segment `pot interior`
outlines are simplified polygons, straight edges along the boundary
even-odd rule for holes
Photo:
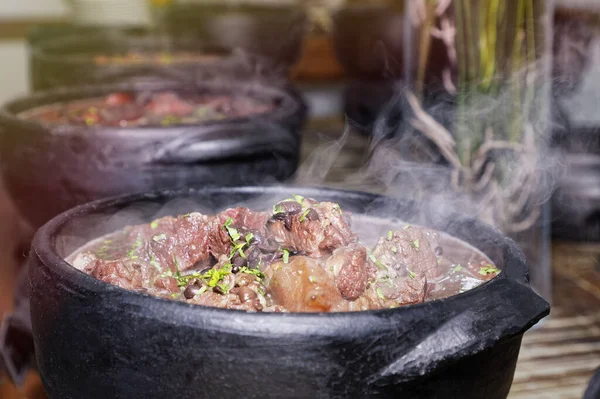
[[[489,236],[482,234],[479,228],[466,219],[443,217],[427,207],[389,200],[382,201],[382,197],[365,194],[331,190],[274,188],[256,188],[234,189],[211,189],[188,193],[155,195],[112,203],[105,207],[88,207],[84,212],[71,212],[55,235],[55,251],[61,258],[66,259],[83,246],[94,240],[131,225],[143,224],[164,216],[173,216],[195,212],[211,215],[230,207],[245,206],[257,211],[268,211],[274,203],[298,193],[317,200],[338,202],[346,212],[351,212],[352,228],[359,236],[362,243],[368,246],[374,245],[379,238],[385,236],[389,230],[399,230],[408,224],[421,225],[441,231],[440,243],[444,250],[444,257],[451,263],[469,262],[466,256],[487,258],[501,270],[505,268],[507,253],[505,249],[509,239],[500,238],[496,231]]]

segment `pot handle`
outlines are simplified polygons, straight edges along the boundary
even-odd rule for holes
[[[583,399],[596,399],[600,398],[600,366],[595,372],[594,376],[592,377],[583,397]]]
[[[158,148],[151,159],[151,163],[158,164],[184,164],[214,161],[239,157],[254,156],[261,154],[272,153],[290,157],[297,156],[299,149],[299,138],[295,133],[291,133],[278,125],[262,122],[253,122],[249,123],[230,124],[223,126],[212,126],[186,130],[181,134]]]
[[[436,370],[450,365],[453,359],[473,355],[494,346],[501,340],[513,338],[521,335],[549,313],[550,305],[526,285],[511,279],[505,278],[495,282],[496,290],[487,295],[468,292],[462,295],[471,295],[472,299],[467,306],[457,311],[448,308],[445,313],[451,315],[438,322],[430,314],[426,324],[439,323],[430,327],[432,331],[419,341],[411,343],[408,350],[402,350],[385,366],[374,373],[369,382],[376,386],[383,386],[415,380]]]
[[[16,386],[22,386],[29,370],[35,366],[35,355],[30,313],[30,302],[27,294],[26,285],[28,273],[28,265],[21,269],[14,300],[15,306],[13,313],[6,314],[0,324],[0,372],[4,372]]]

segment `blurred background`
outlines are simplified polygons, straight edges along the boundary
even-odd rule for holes
[[[33,232],[51,217],[77,204],[102,197],[170,186],[289,182],[334,186],[437,201],[449,209],[469,213],[499,228],[523,247],[530,264],[533,289],[554,305],[551,317],[526,337],[510,398],[581,398],[600,359],[600,77],[600,2],[596,0],[489,0],[39,0],[1,0],[0,5],[0,104],[4,104],[0,122],[2,178],[0,186],[0,314],[8,314],[15,306],[14,293],[23,287],[17,282]],[[122,143],[79,139],[50,142],[39,138],[39,132],[56,138],[61,126],[39,130],[17,120],[35,109],[69,100],[166,88],[176,94],[184,91],[183,87],[204,87],[205,82],[218,82],[228,90],[250,90],[285,104],[288,113],[229,131],[239,147],[250,146],[243,140],[257,131],[270,133],[259,143],[247,176],[241,178],[220,162],[225,154],[178,153],[170,160],[184,168],[165,178],[130,153],[111,150],[113,157],[130,161],[128,176],[122,162],[91,169],[86,161]],[[20,375],[22,385],[16,388],[12,377],[0,377],[0,399],[45,397],[36,372]],[[128,121],[127,117],[119,113],[99,122],[94,115],[82,114],[78,134],[98,125]],[[211,169],[194,169],[189,166],[210,155]],[[168,132],[175,118],[173,111],[158,124]],[[27,320],[16,320],[16,329],[27,335]],[[280,154],[277,163],[262,153]],[[60,126],[74,121],[54,120]],[[187,123],[203,125],[202,119]]]

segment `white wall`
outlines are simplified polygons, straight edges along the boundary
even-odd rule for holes
[[[26,46],[24,41],[0,41],[0,60],[3,60],[0,64],[0,104],[4,103],[15,96],[23,94],[27,92],[29,83],[29,77],[27,55]]]
[[[42,17],[51,17],[62,16],[66,14],[68,10],[67,4],[67,0],[0,0],[0,19]]]

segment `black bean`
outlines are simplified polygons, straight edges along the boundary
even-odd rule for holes
[[[240,270],[240,266],[234,265],[232,265],[232,267],[231,271],[233,274],[237,274]]]
[[[309,221],[316,221],[320,220],[319,214],[314,209],[310,208],[306,214],[304,218]]]
[[[247,257],[246,259],[241,256],[240,255],[237,251],[234,256],[231,261],[231,262],[234,267],[237,267],[238,272],[240,270],[238,269],[246,265],[247,261]]]
[[[191,299],[195,297],[198,293],[200,291],[201,287],[198,283],[194,283],[196,284],[190,285],[184,290],[184,297],[187,299]]]
[[[213,288],[213,292],[217,293],[218,294],[225,295],[226,293],[220,286],[216,286]]]
[[[439,257],[441,257],[443,254],[443,249],[439,246],[435,248],[435,255]]]
[[[257,294],[250,288],[246,286],[239,288],[238,295],[242,303],[252,300],[254,300],[257,298]]]
[[[248,249],[245,252],[247,258],[246,261],[248,267],[252,268],[256,268],[260,262],[260,259],[261,253],[257,246],[253,246]]]
[[[280,210],[284,213],[292,215],[295,214],[300,213],[302,210],[302,205],[296,201],[283,201],[285,202],[281,202],[276,205],[276,209]]]

